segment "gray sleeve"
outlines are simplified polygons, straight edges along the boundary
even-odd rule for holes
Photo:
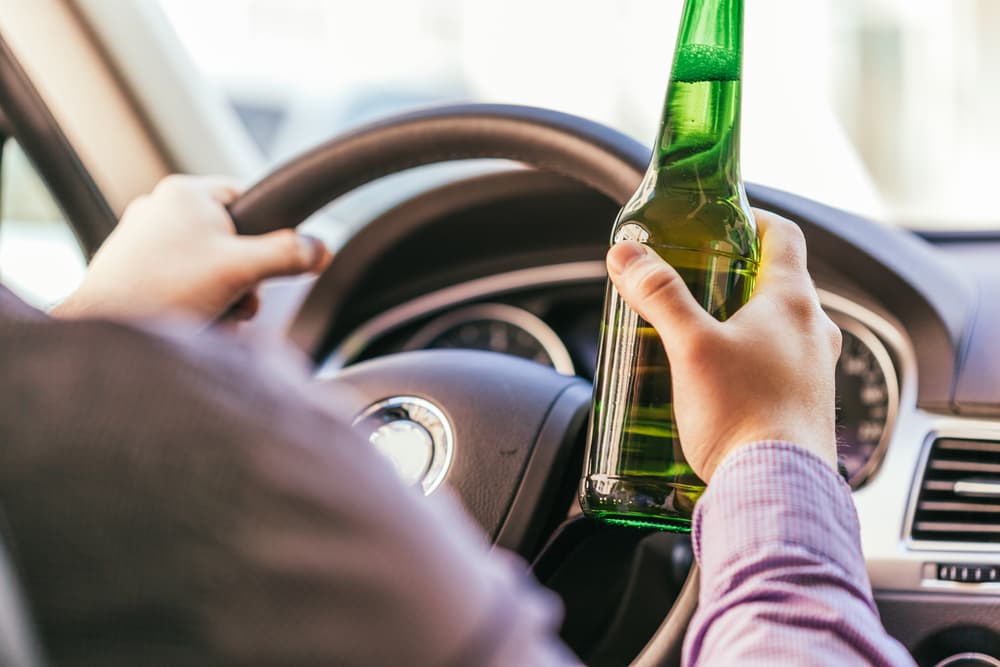
[[[575,661],[554,635],[560,614],[557,599],[536,585],[513,557],[490,551],[477,529],[449,495],[429,499],[399,484],[391,470],[335,413],[354,400],[334,392],[319,402],[305,372],[280,355],[267,355],[231,337],[204,337],[189,345],[112,323],[0,322],[0,367],[4,368],[4,403],[0,411],[0,492],[17,559],[49,654],[57,663],[141,664],[376,665],[564,665]]]

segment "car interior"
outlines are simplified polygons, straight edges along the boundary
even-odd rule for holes
[[[577,500],[606,280],[604,260],[612,220],[645,173],[650,147],[610,126],[562,111],[515,104],[446,103],[388,116],[338,134],[262,173],[230,209],[239,233],[252,234],[317,222],[334,202],[388,181],[396,196],[341,239],[330,268],[315,279],[280,280],[264,287],[261,315],[247,328],[256,335],[286,339],[314,360],[318,395],[327,383],[347,383],[365,400],[355,424],[410,482],[433,494],[443,484],[453,489],[496,546],[518,552],[541,583],[559,594],[566,611],[561,636],[586,665],[679,664],[680,641],[696,602],[697,582],[687,535],[596,524],[582,517]],[[762,183],[749,182],[750,203],[794,220],[806,234],[808,262],[823,307],[843,333],[843,351],[837,367],[838,443],[858,512],[865,560],[883,624],[923,666],[932,667],[962,654],[985,665],[1000,664],[1000,351],[1000,270],[1000,233],[990,230],[915,230],[892,225]],[[0,133],[7,155],[16,141],[62,211],[85,255],[91,254],[113,227],[126,202],[170,171],[229,171],[247,148],[222,126],[222,115],[179,100],[177,117],[200,114],[178,135],[149,109],[158,106],[109,45],[117,31],[139,25],[141,11],[114,16],[109,2],[11,1],[0,12]],[[16,561],[0,557],[0,664],[43,664],[30,621],[31,600],[19,599]],[[438,168],[451,165],[411,189],[395,180],[417,168]],[[167,82],[186,78],[184,68],[161,62],[149,73]],[[33,46],[42,33],[63,43],[61,58]],[[384,436],[392,423],[404,437]]]

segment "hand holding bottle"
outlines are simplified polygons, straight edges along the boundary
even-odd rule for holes
[[[805,448],[836,467],[834,372],[840,349],[840,332],[821,308],[806,267],[806,250],[803,235],[795,224],[773,214],[757,210],[756,215],[762,242],[762,259],[757,285],[750,301],[726,322],[717,321],[699,305],[677,272],[648,247],[634,242],[614,244],[607,258],[610,277],[625,301],[658,330],[671,366],[676,420],[684,456],[697,474],[707,482],[727,455],[741,446],[760,440],[785,440]]]

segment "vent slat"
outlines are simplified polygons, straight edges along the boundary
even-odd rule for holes
[[[932,460],[929,467],[933,470],[971,472],[985,474],[1000,474],[1000,464],[986,463],[971,461],[939,460]]]
[[[925,490],[932,491],[942,491],[953,492],[955,481],[945,481],[929,480],[924,482],[923,487]]]
[[[983,533],[1000,535],[1000,525],[942,522],[923,521],[915,523],[915,530],[923,532],[970,533]]]
[[[1000,454],[1000,443],[992,442],[960,441],[962,440],[942,440],[937,443],[938,450],[953,451],[966,451],[995,453]]]
[[[1000,514],[1000,505],[966,502],[932,501],[921,501],[918,505],[918,509],[927,511],[944,512],[966,512],[989,513],[996,513]]]
[[[1000,543],[1000,447],[1000,442],[942,439],[933,444],[921,482],[911,532],[912,537],[919,540],[993,544]]]

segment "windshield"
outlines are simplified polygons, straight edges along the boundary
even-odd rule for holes
[[[651,144],[660,115],[682,0],[508,0],[499,3],[480,0],[220,0],[210,3],[187,0],[159,0],[192,61],[225,96],[270,164],[363,122],[409,108],[451,101],[485,101],[550,107],[598,120]],[[1000,41],[1000,3],[990,0],[746,0],[742,171],[746,180],[780,188],[874,218],[911,227],[966,229],[1000,227],[991,203],[995,156],[1000,155]]]

